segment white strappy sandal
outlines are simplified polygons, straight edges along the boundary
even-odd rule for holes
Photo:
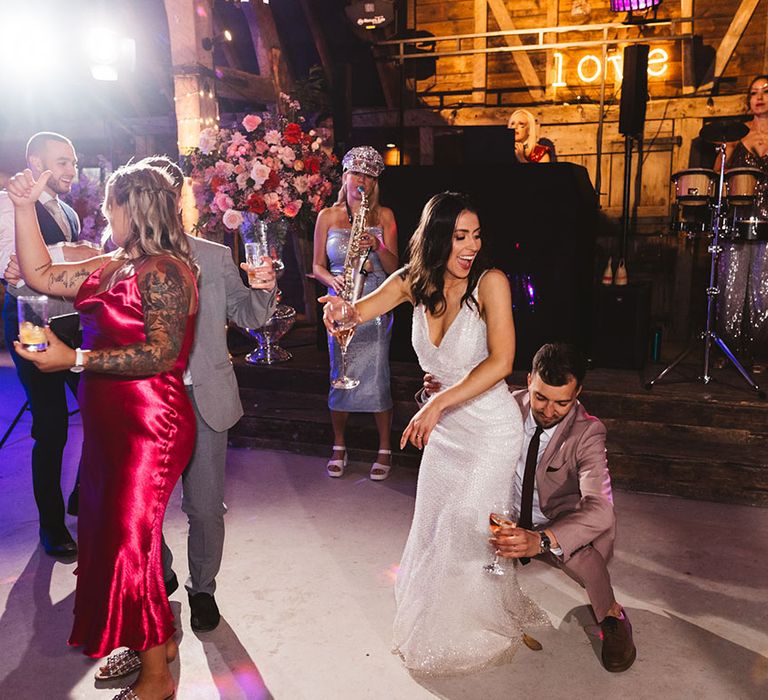
[[[391,467],[391,465],[382,464],[377,461],[372,464],[369,476],[370,479],[376,481],[381,481],[388,478]],[[377,454],[392,454],[391,450],[379,449]]]
[[[338,478],[342,477],[348,462],[348,455],[345,446],[335,445],[331,448],[335,451],[344,451],[344,455],[343,459],[331,459],[327,462],[326,471],[328,476],[334,478]]]

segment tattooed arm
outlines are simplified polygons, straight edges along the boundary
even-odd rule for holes
[[[184,337],[189,314],[195,307],[194,283],[190,272],[181,262],[169,257],[158,257],[142,265],[138,273],[138,284],[142,300],[145,326],[146,342],[129,346],[86,352],[84,356],[85,367],[92,371],[129,376],[147,376],[170,370],[178,358]]]
[[[55,296],[74,298],[84,280],[93,272],[108,261],[110,256],[99,256],[83,261],[59,264],[53,264],[41,233],[35,209],[35,204],[50,175],[43,174],[38,181],[34,181],[29,170],[12,177],[8,187],[8,193],[14,205],[15,235],[15,247],[21,274],[27,285],[40,292]]]

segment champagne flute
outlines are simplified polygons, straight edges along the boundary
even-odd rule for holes
[[[514,519],[515,514],[512,508],[507,505],[499,505],[493,507],[489,515],[489,526],[493,535],[497,535],[503,525],[517,525]],[[493,562],[483,566],[483,570],[495,575],[505,575],[505,569],[500,562],[500,555],[495,551]]]
[[[346,355],[349,344],[355,332],[357,321],[357,313],[352,304],[343,299],[340,304],[332,305],[329,312],[329,316],[333,327],[332,333],[336,338],[339,344],[341,352],[341,376],[336,378],[331,384],[332,388],[343,389],[351,389],[359,385],[359,380],[348,377],[346,373]]]

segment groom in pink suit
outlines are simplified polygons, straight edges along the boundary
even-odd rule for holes
[[[518,463],[512,502],[520,507],[517,526],[503,526],[492,541],[502,557],[519,559],[524,565],[534,556],[560,569],[584,587],[603,635],[602,663],[609,672],[627,671],[636,658],[631,625],[623,608],[615,599],[607,564],[612,554],[615,535],[615,518],[605,444],[606,428],[598,419],[588,414],[578,400],[586,370],[586,362],[576,348],[566,344],[545,344],[534,356],[527,389],[513,392],[521,408],[524,424],[522,452]]]
[[[522,450],[516,465],[516,476],[511,501],[518,515],[516,524],[501,527],[491,542],[502,557],[518,559],[525,565],[534,557],[560,569],[584,587],[603,635],[602,664],[610,672],[626,671],[636,658],[631,625],[623,608],[615,599],[607,564],[612,555],[615,536],[615,518],[605,444],[606,430],[602,422],[587,413],[578,400],[586,370],[586,361],[577,349],[568,344],[554,343],[542,346],[534,357],[527,388],[513,393],[521,409],[524,426]],[[441,388],[431,375],[425,375],[423,394],[435,393]],[[417,402],[426,397],[419,392]]]

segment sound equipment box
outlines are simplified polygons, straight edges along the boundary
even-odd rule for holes
[[[595,367],[626,369],[639,369],[645,364],[650,341],[650,311],[651,289],[650,284],[633,284],[625,286],[601,286],[596,290],[593,317],[593,326],[591,359]]]

